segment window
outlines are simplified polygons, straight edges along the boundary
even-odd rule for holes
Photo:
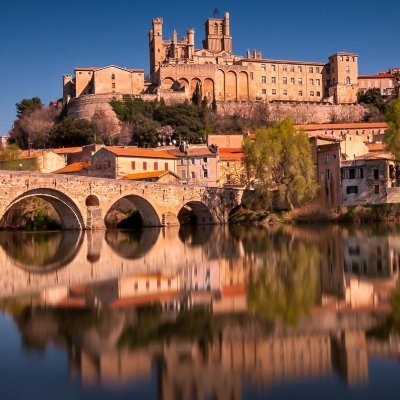
[[[316,73],[320,73],[320,68],[318,67],[316,67]]]
[[[374,185],[374,192],[375,194],[379,194],[379,185]]]
[[[344,168],[342,171],[342,178],[345,179],[363,179],[363,168]]]
[[[283,95],[286,96],[287,96],[288,92],[287,94],[287,90],[283,90]]]
[[[208,174],[208,170],[206,169],[204,169],[203,176],[204,178],[208,178],[209,177]]]
[[[313,97],[314,95],[314,91],[310,91],[310,96]]]
[[[181,170],[181,177],[185,179],[186,179],[186,171],[185,170]]]
[[[266,89],[262,89],[262,94],[265,95],[266,95]]]
[[[276,89],[272,89],[272,95],[276,95]]]
[[[169,166],[168,163],[165,163],[164,166],[164,170],[167,171],[169,170]]]
[[[375,180],[379,179],[379,170],[377,169],[373,169],[373,177]]]
[[[287,70],[287,65],[283,65],[282,69],[285,73]]]
[[[309,67],[309,73],[313,73],[313,67]]]
[[[283,80],[283,84],[287,84],[287,77],[284,77]]]
[[[254,76],[253,72],[250,72],[250,79],[253,80]]]
[[[111,75],[112,80],[113,79],[115,79],[115,74],[113,72]]]
[[[202,162],[205,163],[207,163],[207,157],[203,157],[203,158]]]
[[[157,171],[158,169],[158,162],[154,162],[154,170]]]
[[[143,162],[143,170],[147,170],[147,162]]]
[[[276,84],[276,77],[272,77],[271,79],[271,83],[274,84]]]
[[[312,79],[309,80],[310,84],[310,85],[314,85],[314,80]]]
[[[350,83],[351,85],[351,78],[350,77],[346,77],[346,79],[345,83],[349,85]]]
[[[113,90],[115,87],[115,83],[113,81],[112,86]]]
[[[298,66],[298,72],[302,72],[302,66]]]
[[[181,159],[180,161],[181,165],[186,165],[186,160],[185,159]]]
[[[265,71],[266,69],[266,65],[265,64],[261,64],[261,70]]]
[[[135,170],[135,161],[132,161],[131,164],[131,169],[134,170]]]
[[[349,73],[350,72],[350,68],[348,64],[347,66],[346,64],[345,71]]]
[[[195,165],[196,163],[196,161],[193,157],[190,161],[192,165]]]
[[[349,57],[346,57],[346,61],[349,61]]]
[[[325,162],[328,163],[329,163],[330,159],[330,154],[328,153],[326,154],[325,155]]]
[[[346,194],[358,194],[358,186],[347,186],[346,189]]]
[[[275,65],[271,65],[271,72],[275,72],[276,68],[276,66]]]
[[[195,172],[191,172],[191,177],[192,179],[196,179],[196,173]]]
[[[321,79],[316,79],[316,86],[320,86],[321,81],[319,80]]]
[[[295,84],[295,78],[290,78],[290,82],[291,84]]]
[[[325,173],[326,177],[326,181],[327,180],[331,179],[331,172],[328,168],[325,172],[327,173]]]
[[[266,76],[262,76],[261,79],[262,83],[266,83]]]
[[[294,72],[294,66],[290,66],[290,72]]]
[[[302,78],[298,78],[298,85],[302,85]]]
[[[320,97],[321,96],[321,92],[319,91],[317,91],[316,94],[317,97]]]
[[[298,92],[299,96],[303,96],[303,91],[301,90]]]

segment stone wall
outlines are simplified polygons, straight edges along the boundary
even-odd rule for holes
[[[362,121],[367,112],[366,107],[359,105],[342,105],[320,104],[303,104],[251,102],[217,102],[217,111],[220,116],[228,116],[239,115],[244,118],[262,120],[273,123],[280,121],[286,117],[291,116],[296,124],[300,124],[346,122],[358,122]]]
[[[284,103],[248,102],[221,101],[217,103],[217,112],[221,117],[230,116],[237,114],[244,118],[251,119],[263,120],[270,123],[278,122],[287,116],[291,116],[296,124],[321,123],[348,122],[361,122],[367,113],[367,109],[363,106],[359,105],[305,104]],[[105,111],[109,115],[116,117],[109,102],[114,98],[121,99],[123,95],[110,93],[111,94],[86,95],[71,99],[68,105],[68,116],[76,118],[80,118],[91,119],[96,110],[100,109]],[[185,91],[175,92],[171,90],[163,90],[157,95],[146,95],[140,96],[146,101],[160,100],[161,96],[165,100],[166,104],[180,103],[184,101]]]

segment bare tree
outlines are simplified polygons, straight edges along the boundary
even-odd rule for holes
[[[121,127],[116,118],[111,116],[102,109],[97,109],[92,117],[92,122],[96,124],[100,134],[100,138],[103,143],[107,145],[111,145],[115,143],[118,139],[118,135],[121,131]]]
[[[38,148],[42,147],[46,145],[48,141],[49,134],[54,125],[54,120],[59,112],[55,107],[43,107],[43,108],[34,110],[30,112],[23,113],[19,121],[20,126],[23,131],[28,135],[28,141],[29,147],[34,146],[32,147]]]

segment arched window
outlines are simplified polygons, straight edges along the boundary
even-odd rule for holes
[[[347,85],[351,84],[351,78],[350,77],[346,77],[346,82],[345,80],[346,84],[349,84]]]

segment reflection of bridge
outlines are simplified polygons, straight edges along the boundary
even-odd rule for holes
[[[55,208],[59,215],[64,229],[83,229],[104,228],[104,217],[114,204],[119,200],[124,198],[130,200],[140,213],[144,226],[160,226],[177,225],[189,215],[193,214],[199,224],[215,224],[226,223],[230,212],[233,208],[242,203],[243,190],[220,188],[211,188],[200,186],[163,185],[149,182],[136,182],[98,178],[41,174],[34,174],[23,172],[0,172],[0,183],[2,194],[0,201],[0,220],[10,208],[21,200],[34,196],[41,198],[47,201]]]

